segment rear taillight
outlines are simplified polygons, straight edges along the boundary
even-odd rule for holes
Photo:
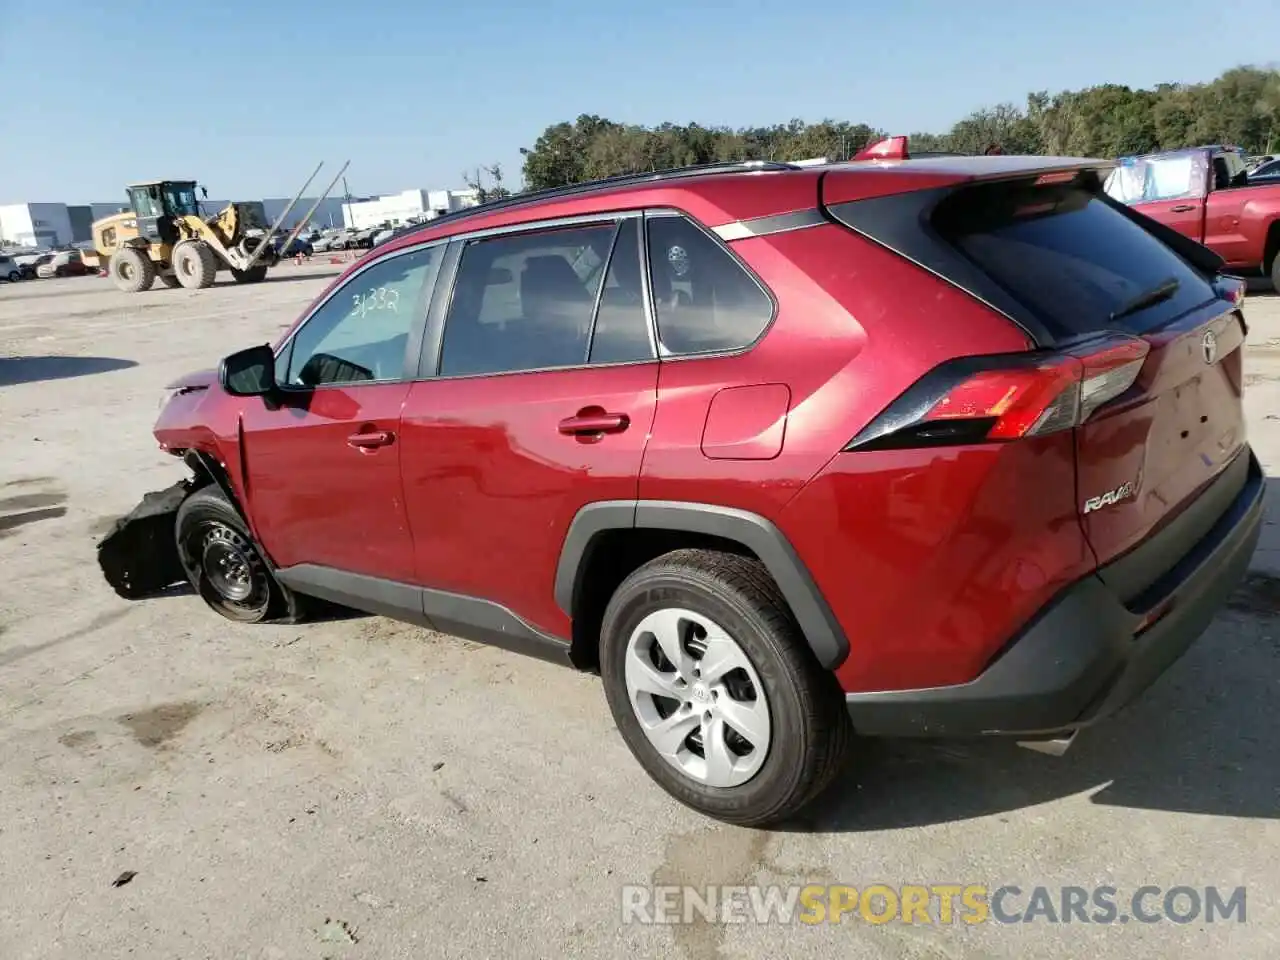
[[[1143,340],[1113,335],[1082,348],[1049,354],[1026,354],[960,358],[935,368],[868,425],[846,448],[859,450],[1009,441],[1069,429],[1086,421],[1100,406],[1124,394],[1138,377],[1150,347]]]

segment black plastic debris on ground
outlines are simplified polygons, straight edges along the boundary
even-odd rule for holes
[[[97,547],[99,565],[105,578],[119,596],[132,600],[156,595],[177,583],[187,580],[178,556],[175,534],[176,511],[189,491],[191,484],[189,480],[184,480],[164,490],[148,493],[133,511],[119,520]]]

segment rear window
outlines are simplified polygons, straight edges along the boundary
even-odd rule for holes
[[[1206,278],[1167,246],[1087,189],[1074,183],[1040,186],[1025,182],[984,184],[961,191],[941,203],[934,214],[934,226],[945,239],[1043,323],[1059,340],[1108,328],[1138,334],[1152,330],[1213,299],[1214,291]],[[1168,286],[1176,280],[1176,293],[1113,320],[1111,316],[1155,289]]]

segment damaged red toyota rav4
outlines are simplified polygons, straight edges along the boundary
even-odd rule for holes
[[[317,598],[597,671],[621,735],[650,776],[680,801],[724,821],[759,825],[791,817],[831,783],[854,736],[1013,735],[1029,741],[1062,741],[1134,699],[1190,646],[1243,576],[1259,534],[1264,481],[1242,421],[1243,288],[1209,251],[1104,194],[1105,161],[1005,156],[908,159],[901,143],[871,159],[825,166],[722,165],[621,178],[519,197],[435,220],[386,243],[341,275],[274,346],[255,346],[177,384],[154,429],[162,448],[185,459],[193,476],[145,502],[100,549],[103,569],[121,594],[137,596],[185,576],[216,612],[240,622],[303,618]]]

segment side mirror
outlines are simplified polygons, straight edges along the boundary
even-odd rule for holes
[[[275,377],[275,356],[269,343],[239,351],[224,358],[220,366],[219,379],[224,391],[233,396],[267,396],[277,389]]]

